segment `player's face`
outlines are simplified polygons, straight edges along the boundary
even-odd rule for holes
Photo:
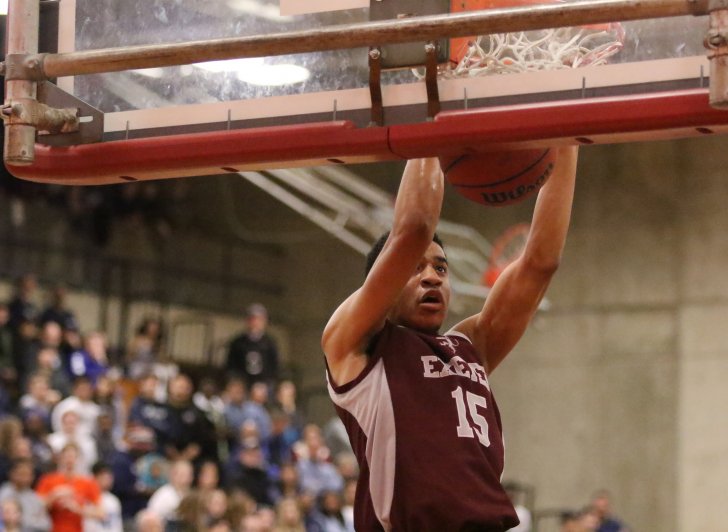
[[[437,243],[432,242],[404,288],[390,313],[389,319],[394,323],[412,328],[423,332],[436,333],[440,328],[446,317],[450,296],[450,285],[447,260],[443,250]]]

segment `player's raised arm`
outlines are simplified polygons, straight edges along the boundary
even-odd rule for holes
[[[535,312],[561,259],[570,220],[574,189],[577,155],[577,147],[559,147],[553,174],[539,192],[527,241],[523,254],[502,272],[489,294],[481,312],[461,322],[455,328],[469,337],[475,345],[487,370],[491,373],[518,342]]]
[[[365,349],[372,336],[381,329],[388,314],[431,242],[439,219],[443,193],[443,178],[438,159],[430,158],[409,161],[404,171],[395,203],[393,226],[386,243],[361,287],[345,300],[331,317],[323,333],[322,344],[331,375],[337,384],[341,385],[356,378],[366,365]]]

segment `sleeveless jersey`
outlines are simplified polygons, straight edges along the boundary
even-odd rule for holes
[[[439,336],[425,334],[387,322],[373,342],[367,366],[356,379],[341,386],[336,386],[327,370],[329,394],[346,428],[360,467],[356,496],[354,518],[356,531],[384,530],[425,532],[476,531],[504,531],[518,524],[516,513],[500,482],[504,461],[504,448],[500,416],[484,369],[473,346],[466,336],[455,332]]]

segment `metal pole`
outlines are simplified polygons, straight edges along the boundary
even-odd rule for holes
[[[728,0],[710,0],[709,6],[710,12],[710,29],[704,43],[709,50],[708,57],[710,61],[710,70],[709,101],[712,106],[718,108],[728,107]]]
[[[112,48],[56,54],[41,55],[43,75],[48,78],[187,64],[226,59],[274,56],[349,48],[365,47],[394,43],[429,41],[444,37],[456,37],[604,23],[608,22],[691,15],[706,15],[708,0],[590,0],[576,3],[527,6],[445,15],[438,15],[328,27],[296,32],[169,44]]]
[[[7,54],[37,54],[38,50],[39,15],[40,8],[38,0],[11,0],[8,7],[7,30]],[[34,158],[34,147],[36,130],[35,126],[27,123],[27,117],[16,116],[11,107],[6,107],[10,115],[5,119],[4,160],[11,164],[20,165],[33,163]],[[37,85],[35,81],[14,79],[6,80],[5,93],[6,104],[27,102],[32,103],[36,98]]]

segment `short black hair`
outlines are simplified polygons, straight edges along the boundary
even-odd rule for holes
[[[390,234],[390,230],[381,235],[373,245],[366,257],[365,274],[365,278],[369,273],[381,252]],[[438,234],[434,233],[432,241],[439,245],[444,251],[444,246]]]
[[[95,476],[105,472],[112,472],[112,470],[111,466],[106,463],[102,462],[96,462],[92,467],[92,474]]]

